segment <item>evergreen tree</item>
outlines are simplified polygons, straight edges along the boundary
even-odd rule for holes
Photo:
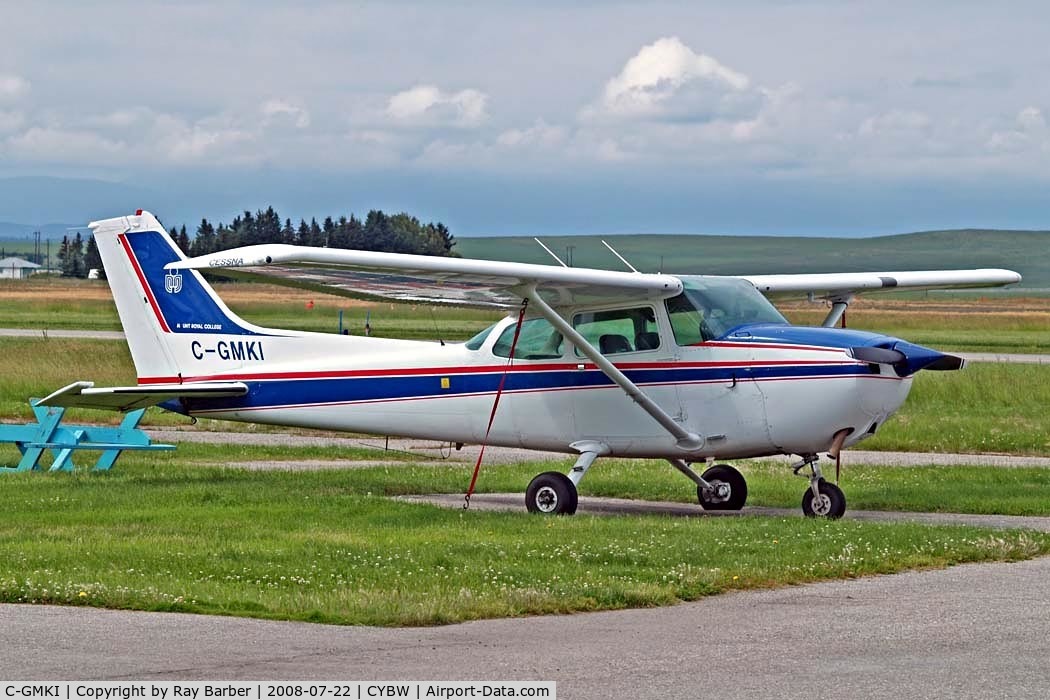
[[[200,225],[198,226],[194,240],[190,248],[192,256],[199,256],[214,252],[218,249],[215,230],[208,220],[202,218]]]
[[[187,232],[186,226],[182,225],[177,237],[176,242],[179,248],[183,253],[188,255],[191,247]]]
[[[69,276],[81,278],[87,277],[84,262],[83,240],[80,232],[77,232],[74,238],[69,242],[67,250]],[[64,269],[63,274],[67,274]]]
[[[170,233],[182,250],[190,255],[197,256],[241,246],[269,243],[282,243],[316,247],[325,247],[448,256],[454,256],[455,239],[445,225],[439,222],[422,223],[419,219],[404,212],[390,216],[379,210],[370,210],[364,221],[353,216],[325,217],[320,225],[315,217],[308,223],[302,218],[296,228],[290,219],[285,219],[283,225],[277,211],[271,206],[253,213],[247,209],[227,226],[221,223],[216,227],[203,218],[191,243],[184,226],[178,232],[174,227]]]
[[[240,217],[236,217],[229,227],[221,223],[216,231],[217,241],[217,250],[227,250],[241,245],[240,235],[239,231],[242,227],[242,222]]]
[[[335,234],[336,225],[330,216],[325,218],[322,227],[322,241],[319,245],[325,247],[329,247]]]
[[[84,257],[84,265],[89,274],[92,269],[98,270],[98,279],[106,279],[106,274],[101,259],[94,234],[88,240]]]
[[[72,276],[72,263],[70,255],[70,241],[68,235],[64,235],[58,250],[57,257],[59,264],[59,270],[63,276]]]
[[[277,243],[281,242],[282,236],[282,230],[280,218],[271,205],[263,212],[259,212],[256,217],[257,223],[259,243]]]

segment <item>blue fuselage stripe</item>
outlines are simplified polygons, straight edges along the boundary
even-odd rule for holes
[[[454,396],[495,392],[503,375],[498,372],[471,374],[398,375],[375,377],[283,379],[244,382],[249,386],[249,393],[242,397],[201,400],[194,400],[191,405],[193,411],[242,410],[285,406],[327,404]],[[652,369],[632,370],[624,372],[632,382],[641,385],[730,381],[765,380],[778,378],[864,376],[873,374],[869,366],[860,364],[830,364],[826,365],[791,365]],[[554,390],[613,386],[613,382],[600,371],[557,370],[548,371],[512,372],[507,375],[504,387],[505,392]],[[448,378],[448,388],[442,388],[442,378]]]

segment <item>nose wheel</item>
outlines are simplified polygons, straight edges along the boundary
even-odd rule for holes
[[[846,502],[844,494],[838,486],[821,478],[817,486],[818,493],[814,495],[812,487],[803,494],[802,503],[802,508],[805,515],[809,517],[823,517],[831,519],[841,518],[846,509]]]
[[[835,484],[826,481],[823,477],[815,455],[807,455],[794,469],[795,474],[799,474],[800,470],[808,466],[811,472],[809,488],[804,492],[802,499],[802,511],[808,517],[822,517],[830,519],[837,519],[842,517],[846,510],[846,499],[842,490]]]

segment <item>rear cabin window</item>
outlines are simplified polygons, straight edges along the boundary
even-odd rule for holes
[[[514,354],[515,359],[531,360],[554,359],[562,357],[564,345],[562,335],[542,317],[524,321]],[[517,323],[510,325],[503,331],[493,347],[493,354],[500,357],[510,357],[510,352]]]
[[[650,307],[635,308],[588,312],[578,314],[573,317],[573,327],[604,355],[659,349],[660,341],[654,310]]]

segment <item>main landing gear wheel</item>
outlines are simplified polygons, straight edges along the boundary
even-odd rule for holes
[[[842,491],[837,485],[828,482],[821,478],[818,482],[819,497],[814,494],[812,488],[808,488],[803,496],[802,507],[804,514],[809,517],[824,517],[830,519],[837,519],[843,516],[846,509],[846,500]]]
[[[577,489],[568,476],[559,472],[550,471],[538,475],[530,483],[526,492],[526,506],[530,513],[570,515],[576,513],[578,502]]]
[[[739,471],[728,465],[717,465],[708,469],[702,474],[702,478],[713,486],[713,490],[705,490],[702,486],[697,488],[699,502],[704,510],[741,510],[745,504],[747,496],[747,487],[745,478]]]

